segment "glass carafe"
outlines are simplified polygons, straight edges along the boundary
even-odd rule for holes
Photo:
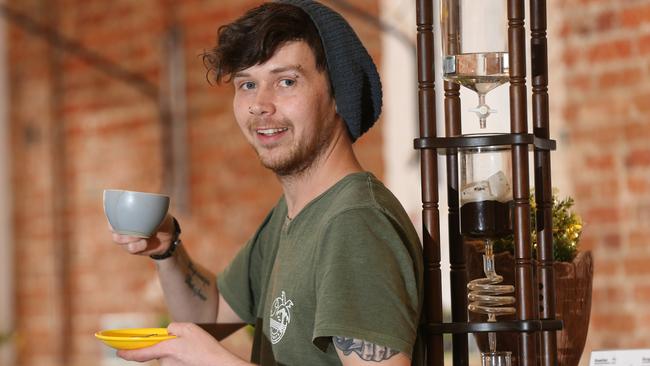
[[[469,110],[477,114],[480,128],[485,128],[488,116],[496,111],[492,109],[486,104],[485,95],[496,87],[509,81],[509,68],[506,0],[441,0],[441,22],[443,57],[443,76],[446,80],[455,82],[477,93],[478,97],[478,106]]]
[[[511,177],[512,177],[511,150],[509,146],[491,146],[487,147],[465,148],[459,151],[460,175],[461,233],[466,237],[482,239],[484,243],[483,268],[485,277],[470,281],[468,285],[468,309],[473,312],[486,315],[488,322],[495,322],[497,316],[515,314],[515,298],[511,295],[514,291],[514,286],[501,284],[503,277],[497,274],[494,261],[493,240],[512,233],[512,221],[511,216],[513,201]],[[488,332],[489,351],[481,354],[482,365],[509,366],[511,361],[510,352],[497,352],[496,336],[495,332]]]

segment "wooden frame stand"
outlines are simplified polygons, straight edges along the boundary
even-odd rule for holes
[[[454,365],[468,365],[468,334],[479,332],[513,332],[518,334],[518,364],[522,366],[542,365],[552,366],[557,364],[556,331],[562,328],[561,322],[555,319],[555,310],[552,235],[552,197],[550,151],[555,149],[555,141],[549,139],[549,130],[546,19],[546,0],[530,0],[532,120],[533,134],[528,134],[526,71],[526,46],[524,22],[525,5],[523,0],[507,0],[508,20],[508,43],[510,66],[510,132],[494,136],[466,137],[461,135],[459,85],[449,82],[444,83],[445,137],[436,136],[436,120],[433,16],[434,18],[434,0],[417,0],[417,45],[420,137],[414,141],[415,148],[420,150],[423,212],[423,245],[425,265],[425,290],[424,307],[426,347],[426,365],[444,365],[443,334],[452,334]],[[458,148],[487,146],[511,145],[513,167],[512,178],[514,204],[513,213],[513,226],[515,249],[515,276],[516,320],[491,323],[473,323],[468,321],[466,287],[468,279],[463,242],[460,232],[459,215],[458,159],[456,152]],[[440,255],[440,221],[438,187],[438,154],[443,154],[446,158],[449,228],[449,249],[452,319],[450,323],[443,322]],[[532,148],[533,152],[538,246],[534,261],[530,235],[530,211],[529,152]]]

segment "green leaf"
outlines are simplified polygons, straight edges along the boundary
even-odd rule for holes
[[[553,224],[553,252],[555,261],[568,262],[572,261],[577,254],[579,247],[579,242],[582,231],[583,224],[580,216],[572,210],[575,202],[573,198],[567,197],[562,200],[558,200],[557,191],[553,190],[553,205],[552,210]],[[508,251],[514,255],[514,236],[510,235],[494,241],[494,252],[496,253]],[[536,204],[534,200],[534,195],[532,192],[530,197],[531,207],[531,238],[535,256],[537,247],[536,218]]]

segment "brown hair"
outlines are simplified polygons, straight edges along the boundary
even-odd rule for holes
[[[234,22],[220,27],[218,31],[218,43],[212,50],[203,54],[203,60],[208,70],[208,74],[213,73],[218,84],[222,81],[229,82],[234,74],[249,67],[266,62],[272,57],[278,48],[288,42],[295,41],[305,41],[310,47],[314,54],[317,68],[321,71],[327,71],[327,64],[324,51],[318,31],[307,13],[295,6],[275,3],[266,3],[250,10]]]

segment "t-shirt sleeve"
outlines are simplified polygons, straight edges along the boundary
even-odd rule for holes
[[[332,335],[361,339],[411,355],[417,334],[420,306],[418,285],[419,281],[415,265],[414,249],[400,225],[379,209],[371,208],[350,209],[334,217],[322,233],[319,256],[320,260],[315,279],[317,301],[313,339],[314,344],[323,350],[330,344]]]
[[[253,236],[248,242],[237,254],[231,263],[217,277],[217,285],[220,293],[238,316],[248,324],[255,324],[258,309],[263,290],[263,281],[265,277],[263,273],[266,269],[271,257],[275,253],[269,253],[269,241],[267,228],[273,216],[273,211],[271,211]]]
[[[251,262],[254,260],[255,242],[252,238],[238,253],[231,263],[217,277],[217,285],[220,293],[238,316],[248,324],[253,324],[255,321],[255,309],[256,305],[253,281],[249,270],[252,266]]]

